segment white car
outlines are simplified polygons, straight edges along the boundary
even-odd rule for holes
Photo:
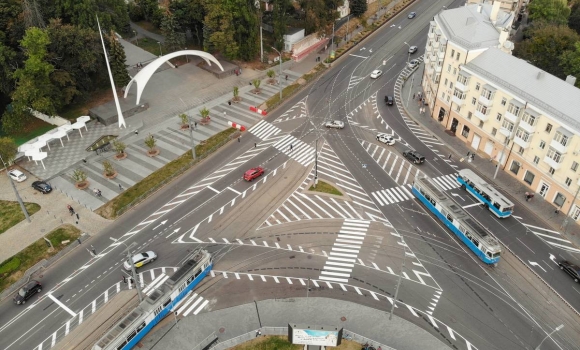
[[[377,141],[381,142],[387,145],[394,145],[395,143],[395,138],[391,135],[390,135],[382,133],[376,136]]]
[[[419,61],[416,59],[414,59],[408,62],[408,67],[411,69],[413,69],[419,65]]]
[[[328,128],[332,128],[343,129],[345,125],[344,122],[336,120],[334,120],[326,123],[325,126]]]
[[[418,48],[417,46],[410,46],[408,52],[411,54],[415,54],[413,53],[417,52]]]
[[[153,251],[149,251],[147,252],[141,253],[133,255],[132,260],[135,267],[136,268],[142,267],[142,266],[146,264],[154,261],[158,257],[157,256]],[[123,266],[125,270],[129,271],[132,269],[130,264],[128,260],[124,262]]]
[[[22,182],[26,180],[27,178],[25,174],[18,170],[14,169],[9,171],[8,174],[11,179],[17,182]]]
[[[380,70],[375,70],[371,73],[370,77],[373,79],[375,79],[381,76],[384,73]]]

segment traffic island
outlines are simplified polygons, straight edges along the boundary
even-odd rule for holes
[[[318,184],[312,184],[308,191],[314,192],[318,192],[339,196],[343,196],[342,192],[340,192],[337,188],[330,184],[326,182],[322,181],[318,181]]]
[[[305,346],[290,343],[287,336],[277,336],[263,335],[265,336],[260,336],[245,343],[232,347],[231,350],[276,350],[280,349],[289,350],[303,350]],[[361,350],[362,345],[356,342],[343,339],[341,345],[331,348],[338,350]]]

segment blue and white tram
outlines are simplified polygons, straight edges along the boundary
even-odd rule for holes
[[[510,216],[513,212],[514,204],[508,199],[493,187],[476,174],[471,169],[461,169],[457,179],[463,189],[468,191],[475,198],[482,203],[495,215],[499,218],[505,218]]]
[[[95,350],[130,350],[156,325],[186,296],[188,292],[195,288],[211,269],[213,264],[210,254],[204,250],[199,250],[192,254],[193,258],[189,260],[169,278],[166,282],[151,293],[130,313],[113,326],[91,349]]]
[[[426,177],[415,179],[412,189],[413,194],[450,230],[472,251],[485,263],[491,265],[497,265],[500,258],[501,248],[497,240],[489,234],[487,230],[477,222],[463,209]]]

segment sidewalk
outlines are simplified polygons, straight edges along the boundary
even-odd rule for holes
[[[556,208],[545,200],[539,195],[535,196],[531,202],[524,201],[525,192],[532,191],[501,169],[498,173],[497,178],[493,179],[496,167],[487,154],[478,150],[474,161],[470,163],[462,163],[463,167],[471,168],[497,187],[510,194],[517,210],[518,206],[527,208],[554,230],[563,233],[561,226],[566,217],[566,213],[555,213]],[[411,75],[415,75],[414,79],[409,78],[403,86],[401,94],[404,98],[403,104],[408,116],[443,143],[447,145],[449,153],[453,153],[455,159],[460,159],[466,156],[467,152],[474,152],[474,149],[470,147],[460,139],[454,135],[446,132],[444,126],[431,116],[429,107],[424,114],[420,114],[418,104],[412,100],[406,106],[407,98],[410,94],[422,91],[421,79],[424,66],[422,62],[418,69]],[[571,241],[574,246],[580,247],[580,238],[576,233],[580,232],[580,225],[570,218],[568,224],[566,238]]]
[[[264,327],[288,327],[288,323],[297,324],[321,325],[341,327],[370,339],[375,346],[379,343],[398,350],[414,349],[431,350],[443,350],[450,349],[443,342],[419,326],[395,315],[390,322],[388,314],[383,311],[351,302],[326,298],[305,298],[277,299],[265,300],[192,316],[181,318],[175,327],[173,316],[168,317],[166,324],[155,329],[141,341],[141,349],[153,350],[170,349],[201,349],[208,344],[203,343],[207,337],[213,334],[219,338],[220,343]],[[460,341],[460,336],[456,332],[455,337]],[[445,325],[439,324],[440,329],[444,329]],[[419,323],[425,319],[417,319]]]

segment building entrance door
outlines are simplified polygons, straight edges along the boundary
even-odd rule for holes
[[[493,141],[489,140],[488,140],[485,146],[484,151],[484,152],[490,156],[491,156],[493,149],[494,144]]]
[[[545,198],[548,192],[550,187],[549,185],[542,181],[539,188],[538,192],[541,196]]]
[[[472,140],[471,147],[475,149],[476,150],[478,150],[481,139],[482,138],[478,135],[474,133],[473,139]]]

